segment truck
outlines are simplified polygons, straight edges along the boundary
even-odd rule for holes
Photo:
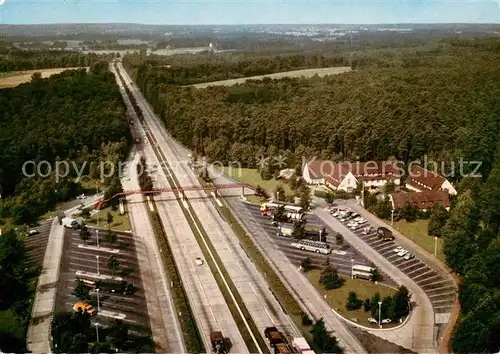
[[[104,279],[96,281],[96,288],[111,293],[117,293],[125,295],[130,295],[135,292],[136,288],[133,284],[126,281],[121,280],[109,279]]]
[[[327,233],[325,227],[322,226],[306,224],[305,228],[305,232],[306,238],[316,241],[326,242],[326,237]],[[276,236],[291,237],[295,225],[288,223],[278,223],[276,230]]]
[[[395,237],[394,236],[390,230],[385,227],[379,227],[377,230],[377,234],[378,238],[384,241],[389,241],[394,240]]]
[[[276,327],[268,327],[264,329],[264,334],[268,341],[270,346],[273,350],[273,354],[287,354],[294,353],[294,351],[283,334],[283,333],[279,331]]]
[[[301,337],[297,337],[293,339],[292,344],[292,345],[298,353],[305,354],[313,354],[315,353],[310,347],[305,338]]]
[[[212,331],[210,335],[211,342],[214,353],[219,354],[225,354],[229,352],[226,343],[226,341],[221,331]]]

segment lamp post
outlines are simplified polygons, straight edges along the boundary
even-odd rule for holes
[[[100,307],[99,294],[99,290],[101,290],[97,288],[96,290],[97,296],[97,307],[98,311],[100,311]]]
[[[391,212],[391,227],[393,225],[394,213],[394,209],[392,209]]]
[[[97,342],[99,342],[99,333],[98,329],[99,323],[96,322],[95,324],[96,332]]]
[[[96,233],[97,243],[97,248],[99,248],[99,231],[100,230],[96,229]]]
[[[381,327],[381,308],[382,302],[380,301],[378,302],[379,308],[379,322],[378,320],[379,324],[380,329]]]
[[[434,239],[434,256],[437,256],[437,243],[438,237],[435,236]]]
[[[99,255],[96,255],[96,260],[97,270],[97,274],[100,275],[99,266]]]
[[[354,279],[353,268],[354,264],[354,260],[355,259],[351,258],[351,279]]]

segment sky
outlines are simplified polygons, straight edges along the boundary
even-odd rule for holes
[[[279,23],[308,24],[320,23],[371,24],[396,23],[500,23],[500,0],[481,1],[477,0],[391,0],[387,1],[369,0],[290,0],[284,1],[266,0],[49,0],[0,0],[0,24],[74,23],[120,23],[165,24],[213,24],[217,25],[230,24],[275,24]]]

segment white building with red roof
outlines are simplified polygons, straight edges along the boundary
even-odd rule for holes
[[[313,159],[304,164],[303,177],[308,184],[325,185],[335,190],[342,190],[348,192],[355,190],[359,182],[364,182],[365,187],[375,189],[385,186],[391,180],[395,185],[399,185],[402,172],[402,168],[397,165],[397,162],[393,161],[375,162],[376,161],[362,162],[337,162],[326,160]]]

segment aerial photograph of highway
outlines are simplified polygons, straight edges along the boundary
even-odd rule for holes
[[[45,2],[0,0],[0,353],[94,353],[403,354],[500,353],[500,3],[496,1],[300,1],[97,1],[56,0]]]

